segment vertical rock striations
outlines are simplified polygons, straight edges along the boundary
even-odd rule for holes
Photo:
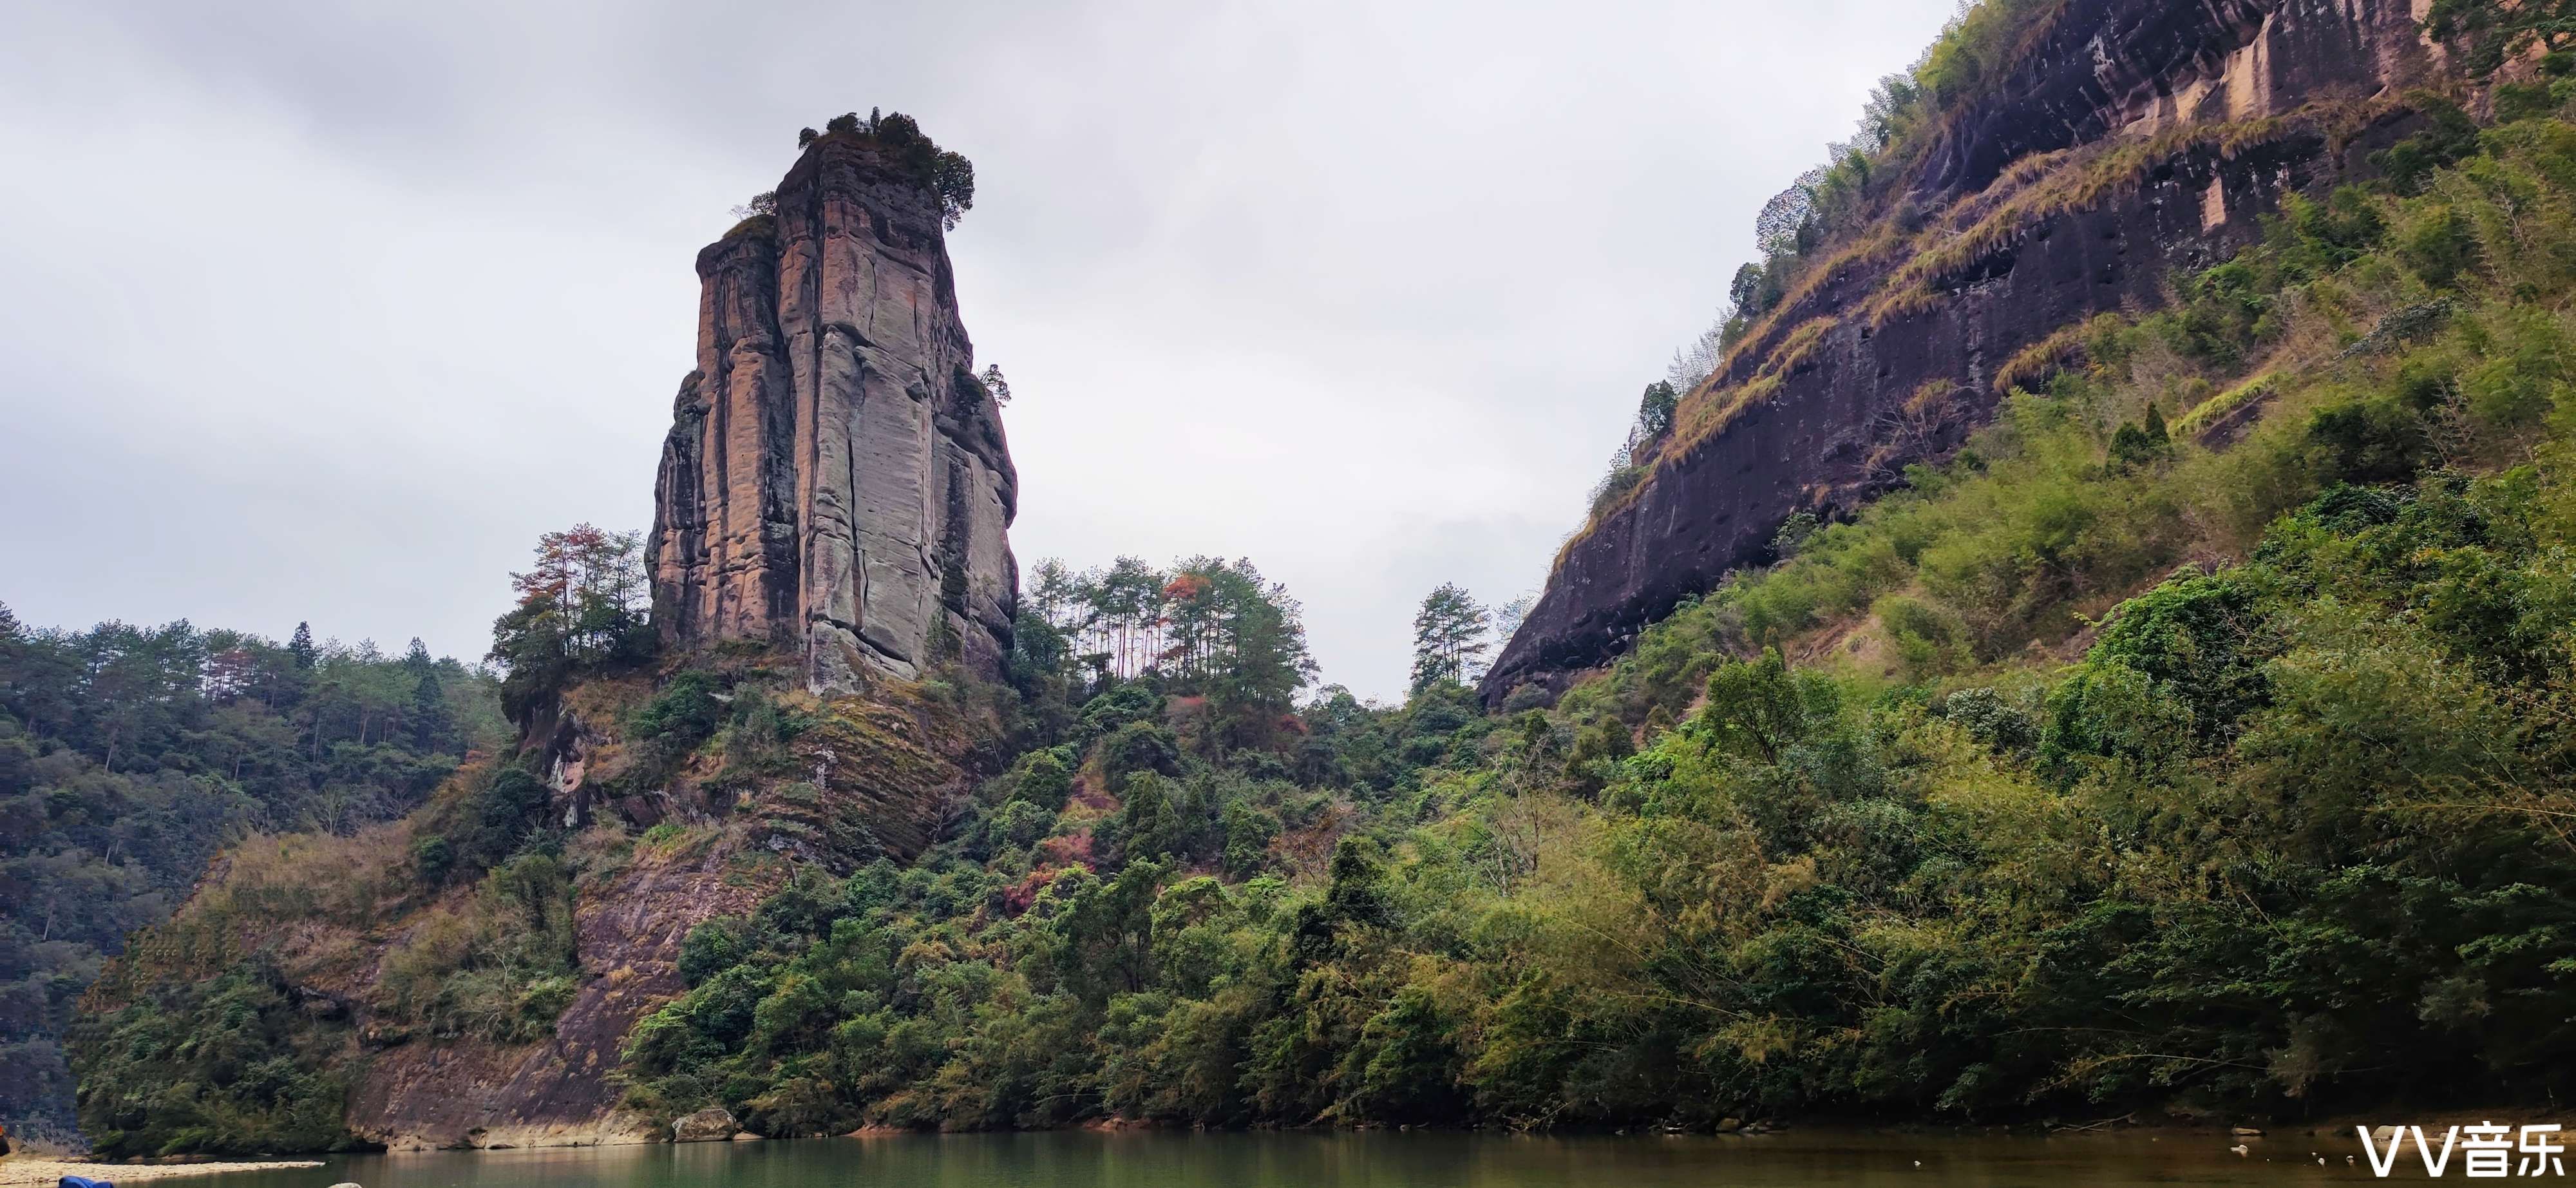
[[[1683,406],[1712,428],[1662,441],[1634,496],[1609,506],[1566,545],[1543,592],[1482,683],[1489,704],[1525,683],[1553,689],[1621,652],[1641,629],[1736,568],[1768,561],[1776,529],[1799,510],[1831,517],[1900,482],[1907,464],[1946,457],[1993,413],[2005,364],[2093,314],[2161,305],[2172,273],[2211,265],[2260,235],[2260,222],[2290,190],[2318,193],[2367,169],[2368,154],[2412,127],[2399,95],[2425,78],[2433,58],[2417,32],[2423,0],[2068,0],[2029,35],[2009,75],[1951,112],[1897,184],[1926,227],[1895,254],[1858,249],[1848,263],[1824,263]]]
[[[946,656],[991,672],[1009,647],[1017,579],[1006,531],[1015,513],[1016,481],[994,398],[972,374],[972,346],[958,316],[938,194],[865,133],[837,133],[814,140],[777,189],[775,213],[752,216],[698,255],[701,294],[697,366],[682,382],[656,482],[656,516],[647,546],[655,615],[668,645],[747,640],[798,650],[813,689],[850,689],[872,672],[909,678]]]

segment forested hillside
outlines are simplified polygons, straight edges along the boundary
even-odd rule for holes
[[[1651,630],[1613,670],[1562,698],[1483,717],[1454,682],[1378,711],[1327,690],[1269,746],[1187,735],[1194,695],[1158,673],[1031,663],[1073,705],[919,864],[799,875],[754,914],[692,932],[682,968],[694,989],[639,1028],[628,1050],[635,1103],[669,1113],[722,1103],[765,1134],[896,1126],[1050,1126],[1106,1116],[1213,1124],[1340,1122],[1686,1125],[1791,1113],[1980,1119],[2315,1111],[2564,1093],[2576,970],[2576,856],[2565,828],[2576,608],[2567,296],[2576,280],[2576,128],[2556,114],[2565,84],[2509,85],[2489,130],[2428,95],[2429,129],[2389,152],[2389,180],[2291,204],[2261,245],[2178,284],[2171,311],[2098,320],[2025,379],[2002,423],[1850,524],[1792,526],[1777,568],[1745,575]]]
[[[453,660],[433,660],[415,639],[404,656],[314,641],[302,627],[286,645],[234,631],[201,631],[184,621],[153,628],[111,622],[81,632],[30,629],[0,606],[0,901],[0,1118],[14,1133],[66,1136],[72,1121],[72,1088],[61,1047],[77,998],[133,931],[160,922],[182,901],[220,847],[254,830],[342,833],[407,812],[472,749],[494,749],[506,740],[490,678]]]
[[[1792,516],[1753,566],[1686,600],[1560,694],[1532,682],[1485,703],[1467,684],[1486,645],[1472,599],[1445,585],[1423,604],[1413,692],[1390,707],[1317,682],[1294,598],[1245,559],[1032,567],[1004,657],[985,671],[952,630],[930,632],[919,679],[853,665],[854,693],[815,683],[803,642],[733,636],[655,650],[631,600],[626,537],[552,538],[495,635],[519,741],[459,770],[408,817],[353,835],[258,836],[98,981],[74,1044],[83,1126],[111,1151],[213,1151],[392,1142],[609,1141],[713,1108],[760,1136],[1096,1123],[1710,1128],[1783,1117],[1980,1121],[2323,1115],[2383,1107],[2555,1101],[2576,1088],[2576,688],[2576,67],[2532,9],[2443,1],[2431,25],[2467,73],[2427,89],[2191,142],[2211,159],[2294,132],[2359,180],[2286,192],[2239,249],[2158,280],[2160,299],[2081,320],[1995,368],[1992,421],[1861,508]],[[1915,152],[2064,5],[1978,6],[1907,79],[1932,97],[1868,153]],[[10,700],[26,749],[125,773],[177,745],[95,716],[78,729]],[[2038,158],[1994,197],[2109,195],[2155,167],[2127,148]],[[1649,393],[1662,434],[1719,390]],[[570,1129],[558,1103],[585,1094],[618,1125]],[[460,1114],[447,1076],[510,1087]],[[399,730],[364,712],[347,746]],[[1832,229],[1831,186],[1799,224]],[[332,782],[308,770],[300,813]]]

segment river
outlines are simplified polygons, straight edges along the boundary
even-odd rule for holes
[[[1529,1188],[1592,1184],[1606,1188],[1761,1188],[1791,1185],[1907,1186],[1911,1188],[2064,1188],[2128,1185],[2296,1185],[2371,1179],[2369,1168],[2344,1163],[2356,1142],[2296,1134],[2253,1141],[2246,1156],[2228,1152],[2233,1139],[2205,1134],[2001,1137],[1797,1131],[1759,1136],[1549,1137],[1414,1132],[1062,1133],[917,1136],[332,1157],[319,1169],[246,1173],[199,1181],[167,1181],[175,1188],[324,1188],[344,1180],[375,1188],[1313,1188]]]

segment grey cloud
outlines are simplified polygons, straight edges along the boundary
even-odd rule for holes
[[[358,4],[319,3],[16,5],[0,24],[0,413],[0,596],[36,623],[187,617],[281,634],[306,617],[322,632],[475,654],[534,533],[580,520],[637,525],[694,323],[693,253],[790,162],[795,128],[853,108],[905,109],[979,165],[979,204],[952,241],[966,322],[1020,394],[1008,417],[1024,480],[1022,557],[1249,555],[1305,601],[1326,677],[1382,697],[1400,691],[1413,600],[1446,578],[1497,601],[1536,585],[1644,384],[1717,307],[1759,204],[1848,130],[1870,80],[1907,62],[1946,16],[1947,0],[1822,0],[1808,4],[955,3],[938,5]]]

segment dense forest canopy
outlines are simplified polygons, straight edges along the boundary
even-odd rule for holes
[[[507,740],[488,673],[432,657],[417,640],[401,655],[315,640],[302,625],[285,644],[236,631],[198,629],[184,621],[148,628],[110,621],[83,632],[29,628],[0,606],[0,898],[0,1121],[19,1134],[65,1136],[72,1121],[72,1095],[61,1047],[77,998],[133,931],[159,922],[184,898],[220,847],[253,831],[308,830],[340,834],[408,812],[472,750],[495,750]]]
[[[1249,560],[1199,556],[1161,571],[1133,557],[1120,557],[1109,567],[1076,573],[1052,558],[1035,566],[1017,634],[1021,679],[1067,679],[1076,673],[1095,683],[1151,678],[1169,692],[1206,701],[1213,730],[1236,742],[1271,738],[1294,708],[1294,697],[1317,672],[1305,639],[1301,608],[1281,584],[1267,581]]]
[[[1298,707],[1298,730],[1258,745],[1189,746],[1167,735],[1188,713],[1148,669],[1036,665],[1067,706],[925,860],[832,878],[807,870],[756,913],[692,933],[683,967],[694,989],[638,1029],[627,1054],[636,1105],[671,1112],[720,1103],[766,1134],[855,1126],[1048,1126],[1110,1116],[1212,1124],[1340,1122],[1687,1125],[1794,1112],[1992,1118],[2327,1111],[2388,1102],[2566,1093],[2576,856],[2566,834],[2572,648],[2571,337],[2555,302],[2576,288],[2576,133],[2547,84],[2508,123],[2463,137],[2439,108],[2391,181],[2289,206],[2264,244],[2184,283],[2174,310],[2089,325],[2078,362],[2026,393],[1958,459],[1850,523],[1784,531],[1780,566],[1741,578],[1656,626],[1604,678],[1488,716],[1447,679],[1386,710],[1329,690]],[[2203,423],[2256,378],[2271,414],[2223,452],[2172,427]],[[1108,612],[1088,629],[1108,653],[1126,628]],[[1095,585],[1144,592],[1154,581],[1110,570]]]
[[[2174,282],[2168,308],[2093,318],[2011,367],[1996,421],[1846,523],[1793,516],[1769,566],[1736,574],[1643,632],[1620,660],[1559,694],[1523,687],[1490,714],[1467,687],[1497,617],[1454,586],[1433,590],[1416,617],[1415,686],[1393,707],[1316,685],[1295,600],[1245,559],[1033,568],[1005,672],[944,667],[870,691],[905,715],[973,724],[973,771],[917,856],[854,843],[811,862],[786,844],[728,854],[758,902],[691,928],[676,954],[682,991],[635,1026],[619,1055],[620,1104],[660,1121],[719,1106],[755,1134],[1156,1123],[1707,1127],[1782,1115],[1974,1121],[2327,1114],[2372,1106],[2554,1101],[2576,1089],[2576,689],[2576,78],[2546,52],[2471,110],[2427,92],[2368,184],[2285,198],[2257,244]],[[115,1152],[225,1151],[350,1143],[335,1109],[364,1050],[347,1019],[304,1014],[275,949],[222,949],[248,914],[363,933],[406,904],[428,923],[388,948],[364,1003],[379,1043],[545,1044],[580,982],[572,908],[622,863],[716,848],[744,814],[820,801],[796,748],[873,703],[819,698],[746,649],[655,655],[616,533],[550,536],[494,638],[513,709],[587,697],[627,760],[618,790],[651,794],[686,777],[709,795],[652,823],[553,812],[536,746],[468,764],[396,830],[343,840],[317,808],[344,757],[421,741],[424,715],[315,697],[328,663],[362,674],[412,662],[260,644],[209,677],[238,640],[102,626],[95,638],[10,630],[0,787],[20,822],[90,867],[136,862],[116,836],[49,824],[85,780],[123,780],[168,820],[229,795],[247,822],[322,830],[242,851],[263,873],[180,914],[76,1039],[82,1124]],[[1742,301],[1858,222],[1903,214],[1872,186],[1944,109],[1993,82],[2041,0],[1988,0],[1872,102],[1872,128],[1765,218],[1766,258]],[[2445,3],[2457,38],[2546,36],[2486,11]],[[230,767],[224,706],[285,744]],[[1668,431],[1687,375],[1646,390],[1639,425]],[[16,913],[11,954],[49,954],[54,917]],[[311,755],[301,779],[252,786],[278,754]],[[445,744],[490,717],[450,698]],[[8,1000],[60,1009],[65,979]]]

